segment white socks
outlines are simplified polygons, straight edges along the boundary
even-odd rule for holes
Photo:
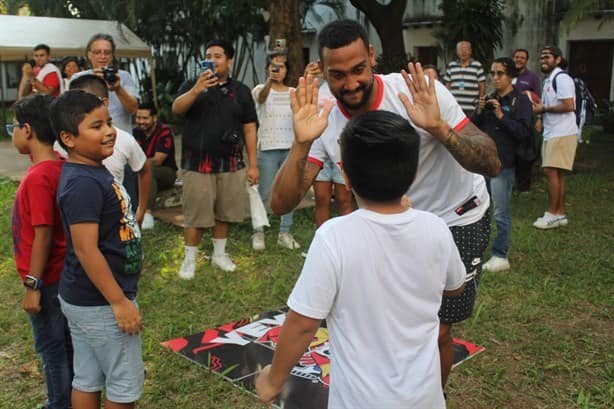
[[[195,262],[196,258],[196,255],[198,247],[196,246],[186,246],[188,245],[184,246],[185,252],[185,258],[186,260],[190,260],[191,262]]]
[[[227,239],[218,239],[212,238],[213,246],[213,256],[222,256],[226,254],[225,249],[227,241]]]

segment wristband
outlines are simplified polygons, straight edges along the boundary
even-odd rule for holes
[[[41,288],[43,284],[43,280],[34,276],[28,274],[24,277],[23,284],[24,286],[33,290],[37,290]]]
[[[546,107],[544,106],[542,106],[542,110],[541,113],[544,114],[546,113]]]

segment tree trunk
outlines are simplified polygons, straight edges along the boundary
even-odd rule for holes
[[[299,11],[299,0],[271,0],[270,5],[270,39],[269,50],[273,50],[276,39],[286,39],[288,54],[288,63],[289,67],[287,83],[292,86],[296,85],[299,77],[303,74],[304,66],[302,47],[302,40]]]
[[[380,66],[380,71],[384,73],[397,72],[406,67],[407,61],[403,38],[402,25],[406,4],[406,0],[393,0],[387,5],[383,5],[374,0],[350,0],[352,5],[364,13],[369,20],[373,25],[379,36],[382,44],[382,52]]]

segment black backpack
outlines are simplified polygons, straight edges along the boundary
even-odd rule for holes
[[[576,123],[580,128],[585,125],[592,125],[594,116],[597,106],[593,97],[587,87],[585,82],[580,78],[571,76],[567,71],[559,71],[554,77],[552,83],[555,93],[557,90],[556,79],[561,74],[566,74],[573,80],[575,88],[575,107]]]

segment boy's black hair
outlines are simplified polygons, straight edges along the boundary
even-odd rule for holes
[[[205,45],[205,50],[209,49],[210,47],[217,46],[223,48],[225,54],[228,59],[232,59],[234,56],[234,50],[233,46],[229,43],[223,40],[219,39],[213,39],[215,40],[211,40]]]
[[[369,43],[368,36],[364,27],[354,20],[345,19],[343,20],[334,21],[325,25],[318,34],[318,51],[321,60],[323,48],[336,49],[349,45],[358,39],[361,39],[368,50]]]
[[[158,112],[157,113],[157,109],[153,103],[149,102],[141,102],[143,103],[139,103],[138,108],[140,110],[147,110],[149,111],[151,116],[156,116]]]
[[[507,75],[512,78],[516,78],[519,74],[519,71],[512,59],[508,57],[500,57],[493,60],[493,64],[498,63],[504,66]]]
[[[44,44],[37,44],[33,49],[33,51],[37,51],[43,49],[41,50],[45,50],[47,54],[50,54],[50,48],[48,45]]]
[[[83,90],[87,89],[91,93],[95,95],[100,98],[108,98],[108,94],[109,96],[107,85],[103,79],[93,74],[85,74],[87,75],[82,75],[70,81],[69,90]]]
[[[56,139],[56,135],[52,127],[50,120],[50,105],[53,100],[51,96],[41,94],[37,94],[25,98],[14,103],[11,109],[14,113],[16,120],[21,124],[29,124],[34,131],[38,140],[47,145],[52,145]]]
[[[408,190],[416,175],[420,142],[420,137],[409,121],[397,114],[386,111],[369,111],[352,118],[345,127],[340,138],[343,169],[357,195],[372,202],[392,202],[402,197]]]
[[[95,109],[103,105],[103,101],[98,97],[82,90],[68,90],[53,101],[50,107],[50,112],[51,122],[55,132],[58,137],[58,141],[63,148],[67,149],[59,136],[62,131],[68,132],[74,135],[79,135],[78,127],[86,115]]]

